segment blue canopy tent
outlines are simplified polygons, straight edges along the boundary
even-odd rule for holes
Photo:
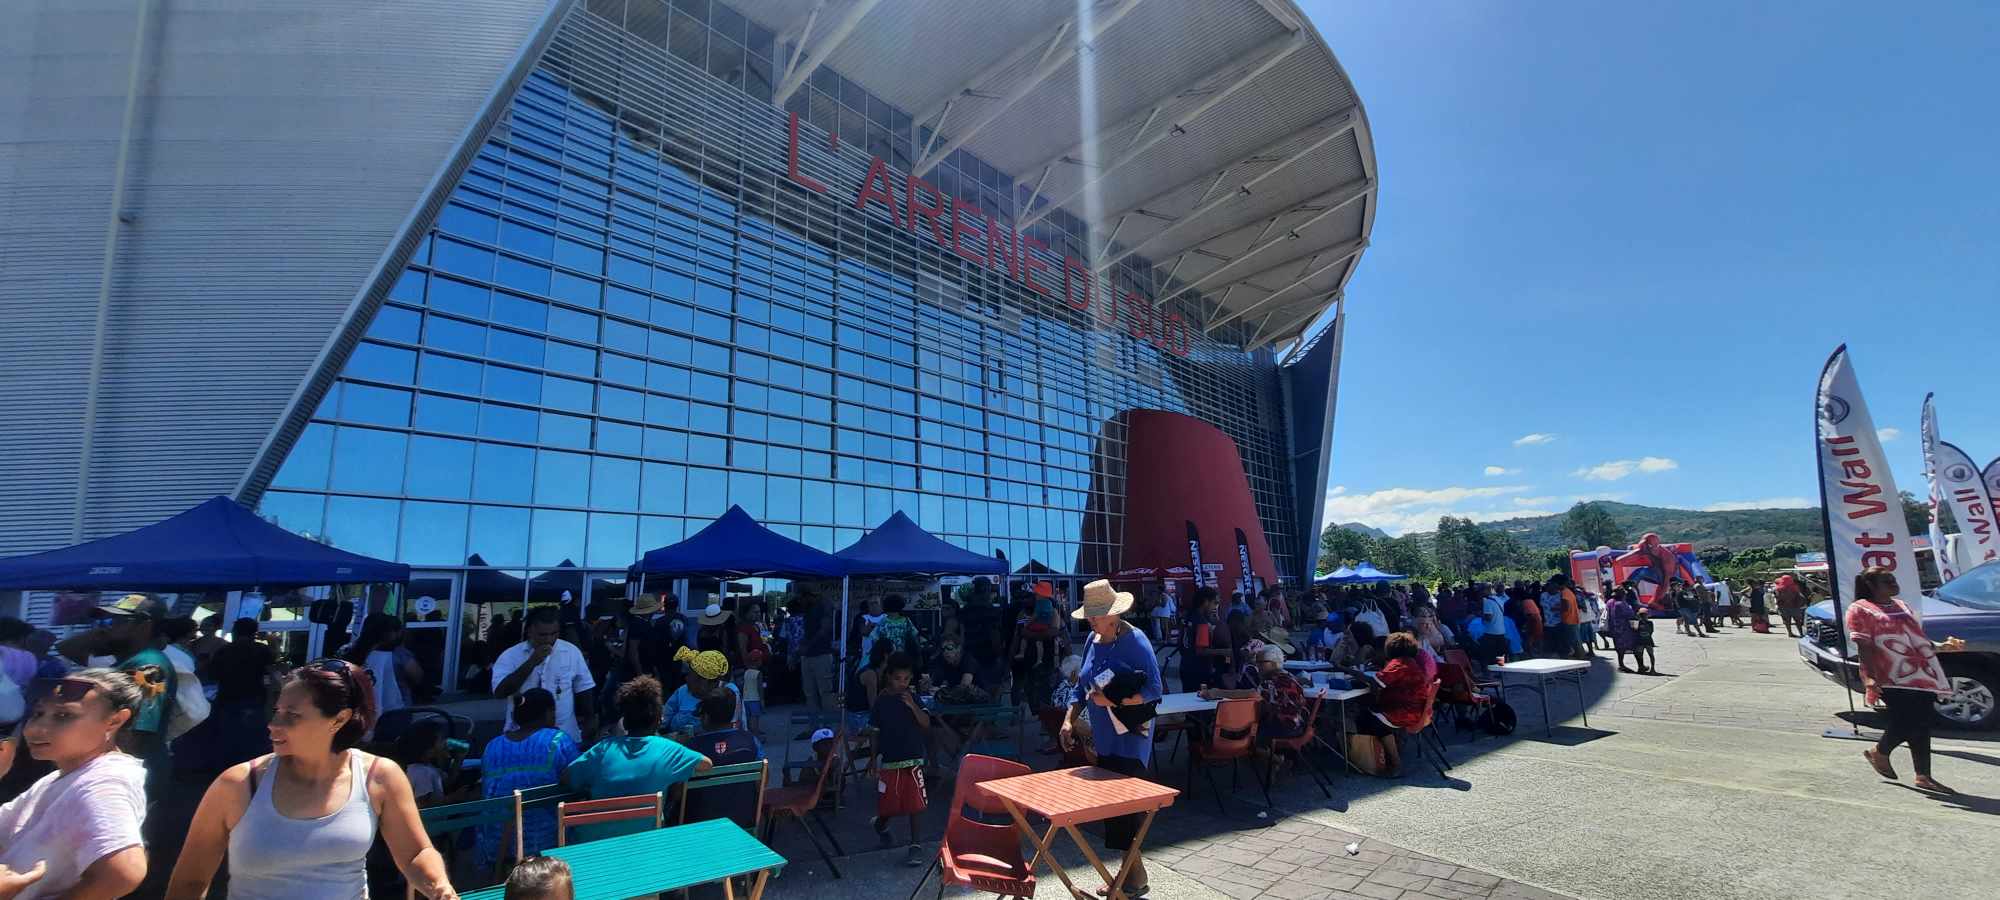
[[[872,531],[834,555],[848,567],[847,575],[896,575],[919,576],[954,575],[1008,575],[1009,564],[1003,557],[986,555],[962,549],[929,533],[899,510]],[[844,577],[841,613],[841,640],[844,648],[848,618],[848,578]],[[845,665],[840,670],[839,686],[845,688]]]
[[[1383,572],[1369,562],[1363,561],[1354,566],[1354,573],[1357,583],[1372,583],[1402,580],[1409,576]]]
[[[842,577],[849,571],[846,564],[830,554],[785,537],[761,525],[740,507],[732,505],[721,517],[683,541],[646,552],[630,572],[637,576],[742,578],[747,577]]]
[[[1354,583],[1355,569],[1343,565],[1328,574],[1315,579],[1315,584],[1322,585],[1337,585]]]
[[[834,555],[846,564],[850,575],[1006,575],[1010,569],[1006,560],[962,549],[929,533],[898,510],[874,530]]]
[[[110,590],[131,589],[164,591],[243,590],[272,587],[372,583],[408,583],[411,567],[343,551],[300,536],[266,521],[226,496],[217,496],[171,518],[130,532],[51,551],[0,560],[0,589],[35,590]]]
[[[1409,576],[1383,572],[1364,560],[1353,567],[1343,566],[1330,573],[1315,580],[1315,584],[1324,585],[1350,585],[1379,583],[1402,580]]]
[[[732,505],[721,517],[683,541],[646,552],[630,571],[630,576],[639,580],[639,592],[643,593],[647,576],[736,578],[751,577],[838,577],[842,579],[841,635],[836,653],[844,690],[845,634],[848,564],[835,556],[780,535],[760,524],[739,506]]]

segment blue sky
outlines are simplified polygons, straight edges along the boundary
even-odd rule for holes
[[[1491,518],[1564,509],[1581,496],[1690,508],[1817,502],[1810,410],[1815,379],[1834,346],[1849,343],[1878,427],[1888,429],[1898,487],[1922,493],[1916,421],[1924,392],[1937,391],[1942,435],[1982,462],[2000,454],[2000,125],[1993,61],[2000,58],[2000,5],[1969,3],[1376,3],[1302,2],[1357,86],[1371,121],[1381,184],[1372,245],[1348,290],[1349,314],[1330,481],[1329,520],[1358,520],[1393,531],[1430,529],[1442,513]]]

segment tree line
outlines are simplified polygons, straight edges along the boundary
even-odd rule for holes
[[[1382,538],[1330,524],[1321,532],[1318,575],[1365,560],[1386,571],[1410,575],[1424,581],[1512,581],[1518,579],[1542,580],[1555,573],[1569,571],[1568,550],[1531,549],[1509,532],[1484,527],[1466,517],[1441,516],[1434,532]],[[1772,569],[1790,566],[1794,557],[1814,548],[1795,541],[1782,541],[1767,547],[1737,550],[1721,546],[1697,548],[1696,554],[1717,578],[1735,581],[1764,576]],[[1637,536],[1628,534],[1599,502],[1579,502],[1564,514],[1559,531],[1572,548],[1610,547],[1620,549],[1630,546]],[[1905,493],[1905,509],[1915,533],[1923,533],[1924,505]]]

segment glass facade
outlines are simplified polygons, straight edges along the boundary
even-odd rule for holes
[[[797,113],[817,178],[859,185],[871,154],[904,169],[923,142],[907,116],[825,68],[781,110],[770,105],[774,37],[719,3],[592,2],[568,19],[438,218],[262,499],[263,513],[349,550],[458,574],[467,592],[497,576],[517,592],[573,568],[621,573],[644,550],[677,541],[735,503],[786,535],[831,552],[898,510],[959,546],[1082,576],[1118,569],[1123,447],[1117,414],[1136,407],[1180,411],[1214,424],[1236,440],[1277,566],[1293,574],[1299,549],[1276,366],[1268,351],[1242,352],[1231,328],[1211,339],[1192,329],[1184,356],[1011,280],[840,196],[803,190],[787,174],[788,113]],[[1011,221],[1017,187],[1007,175],[960,151],[927,176],[946,193]],[[1089,242],[1078,220],[1059,210],[1026,231],[1052,248],[1055,272]],[[1132,257],[1111,278],[1156,293],[1151,263]],[[1085,515],[1104,515],[1103,528],[1084,528]],[[588,589],[623,591],[614,579]]]

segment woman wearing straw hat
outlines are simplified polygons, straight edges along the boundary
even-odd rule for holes
[[[1100,579],[1085,586],[1082,606],[1071,614],[1075,619],[1087,620],[1090,630],[1075,698],[1061,728],[1060,738],[1065,751],[1074,744],[1077,715],[1087,710],[1092,743],[1101,767],[1127,775],[1142,775],[1149,765],[1154,740],[1150,722],[1114,725],[1113,707],[1154,704],[1162,697],[1162,680],[1153,646],[1144,633],[1120,618],[1134,606],[1132,594],[1116,591],[1107,580]],[[1104,821],[1104,846],[1110,851],[1123,854],[1132,846],[1141,816],[1129,815]],[[1123,892],[1134,899],[1145,894],[1149,882],[1142,860],[1135,860]]]

